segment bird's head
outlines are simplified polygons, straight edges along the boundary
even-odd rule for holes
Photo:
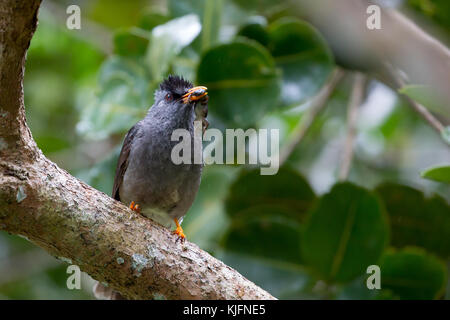
[[[207,97],[207,88],[203,86],[198,86],[194,87],[192,83],[182,78],[182,77],[171,75],[161,83],[159,88],[155,94],[155,102],[152,108],[156,112],[163,112],[167,114],[183,114],[187,112],[193,112],[193,106],[199,101]]]

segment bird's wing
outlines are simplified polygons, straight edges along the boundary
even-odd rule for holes
[[[119,157],[116,169],[113,187],[112,196],[115,199],[120,201],[119,189],[122,184],[124,175],[128,165],[128,160],[133,140],[136,136],[139,127],[139,123],[137,123],[129,130],[125,138]]]

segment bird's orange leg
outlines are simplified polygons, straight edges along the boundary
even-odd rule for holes
[[[139,214],[140,212],[140,206],[133,201],[130,204],[129,208],[133,211]],[[131,220],[131,216],[130,214],[130,218]]]
[[[176,242],[179,240],[183,243],[184,242],[186,237],[181,226],[178,221],[179,220],[175,218],[173,219],[176,225],[176,230],[173,231],[174,234],[178,235]]]

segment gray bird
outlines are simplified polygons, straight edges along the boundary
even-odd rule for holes
[[[179,141],[171,141],[172,132],[177,129],[184,129],[190,132],[192,150],[194,150],[194,120],[202,121],[202,130],[206,130],[208,123],[206,119],[208,98],[206,88],[201,86],[195,87],[189,82],[178,76],[170,76],[161,83],[155,95],[154,103],[143,120],[136,123],[128,132],[124,140],[118,161],[113,186],[112,197],[128,205],[134,210],[168,228],[175,227],[176,240],[184,241],[185,236],[180,225],[184,216],[193,203],[199,187],[203,165],[193,163],[194,155],[191,153],[191,164],[176,164],[171,160],[172,149]],[[98,283],[94,288],[95,295],[99,298],[119,299],[121,295]]]

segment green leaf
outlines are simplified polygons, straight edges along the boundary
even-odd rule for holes
[[[170,19],[168,16],[162,13],[158,12],[156,12],[152,10],[153,11],[144,12],[141,16],[138,23],[138,27],[145,30],[150,31],[157,26],[165,23],[169,21]]]
[[[349,281],[364,273],[369,265],[377,263],[388,241],[388,225],[384,210],[378,198],[367,190],[349,183],[341,183],[334,186],[330,192],[322,197],[315,208],[311,210],[309,219],[306,224],[301,243],[304,260],[324,279],[328,281],[344,282]]]
[[[310,207],[315,199],[315,195],[308,183],[300,174],[293,170],[286,167],[281,167],[276,175],[261,175],[259,169],[249,170],[243,170],[231,186],[226,201],[226,210],[228,215],[233,218],[244,215],[246,210],[253,207],[261,208],[263,209],[268,206],[280,208],[277,210],[300,222],[302,217]]]
[[[320,89],[325,83],[334,67],[333,59],[330,51],[325,41],[316,29],[306,22],[291,18],[281,18],[270,25],[268,30],[269,36],[269,42],[268,47],[275,60],[277,67],[281,68],[283,72],[282,99],[283,104],[288,106],[297,105],[317,94]]]
[[[399,89],[398,92],[407,96],[434,112],[439,113],[445,116],[448,115],[448,109],[447,104],[444,98],[440,95],[438,91],[434,90],[432,87],[424,85],[406,85]]]
[[[382,199],[390,218],[391,224],[391,245],[399,248],[410,245],[415,246],[422,247],[445,259],[450,257],[450,207],[443,198],[436,195],[426,200],[422,192],[413,188],[393,183],[386,183],[377,187],[376,191]]]
[[[123,133],[143,117],[150,106],[152,105],[154,88],[149,85],[149,74],[144,64],[138,59],[132,59],[116,56],[112,56],[103,63],[99,73],[99,82],[100,90],[96,98],[81,106],[80,120],[77,126],[77,131],[88,138],[97,140],[106,138],[112,133]]]
[[[316,197],[305,179],[292,169],[281,167],[277,175],[269,176],[262,176],[258,169],[250,170],[243,170],[231,186],[226,202],[226,210],[232,220],[221,242],[223,248],[228,253],[243,255],[257,259],[269,264],[285,264],[300,267],[301,262],[300,247],[300,224],[302,217]]]
[[[421,176],[424,178],[437,181],[450,183],[450,165],[443,165],[441,166],[437,166],[429,168],[428,168],[421,173]]]
[[[152,76],[155,81],[160,81],[168,71],[170,63],[180,53],[183,48],[187,46],[197,37],[201,30],[201,26],[198,16],[194,14],[191,14],[174,19],[162,25],[155,27],[152,31],[150,43],[146,58],[147,63],[150,68]]]
[[[339,300],[397,300],[400,298],[395,295],[392,291],[384,288],[375,290],[367,288],[367,279],[369,275],[365,275],[357,278],[343,286],[336,298]],[[382,278],[382,272],[381,275]]]
[[[403,299],[435,299],[440,297],[444,293],[447,275],[445,264],[433,256],[418,248],[406,248],[400,251],[391,251],[385,254],[380,265],[381,271],[381,287],[384,289],[389,289],[396,295]]]
[[[182,1],[172,0],[168,1],[169,10],[173,16],[177,17],[191,13],[197,14],[200,18],[202,25],[202,30],[198,40],[201,50],[198,51],[205,51],[218,42],[219,36],[219,31],[221,26],[223,7],[223,0],[186,0]]]
[[[197,73],[197,83],[207,86],[210,98],[209,103],[209,108],[212,114],[229,125],[235,125],[239,127],[247,127],[253,125],[267,112],[276,108],[280,90],[280,79],[271,56],[262,46],[252,41],[239,40],[228,44],[220,45],[209,50],[204,54],[200,62]]]
[[[225,204],[226,210],[232,221],[222,242],[224,248],[228,251],[271,260],[297,264],[301,264],[300,247],[300,222],[315,199],[314,193],[305,179],[295,171],[282,166],[276,175],[269,176],[261,175],[259,169],[247,170],[242,170],[231,186]]]
[[[243,211],[241,216],[234,218],[222,242],[222,247],[228,251],[254,257],[262,257],[268,259],[296,264],[300,264],[301,260],[300,253],[300,223],[290,216],[292,211],[275,206],[265,206],[263,207],[253,207]]]
[[[256,22],[252,22],[243,26],[237,34],[257,41],[268,48],[274,57],[277,66],[283,70],[282,100],[283,105],[291,106],[300,104],[309,98],[315,95],[325,83],[334,66],[332,55],[325,41],[315,28],[307,23],[293,18],[281,18],[272,23],[267,30],[263,24]]]
[[[115,33],[114,38],[114,53],[123,56],[132,56],[130,57],[142,56],[145,54],[149,42],[149,38],[150,34],[144,30],[137,28],[131,28],[126,30],[122,30]]]
[[[249,38],[258,42],[263,46],[267,46],[269,42],[269,35],[266,29],[266,26],[260,23],[255,22],[251,22],[241,27],[238,32],[237,35]]]

